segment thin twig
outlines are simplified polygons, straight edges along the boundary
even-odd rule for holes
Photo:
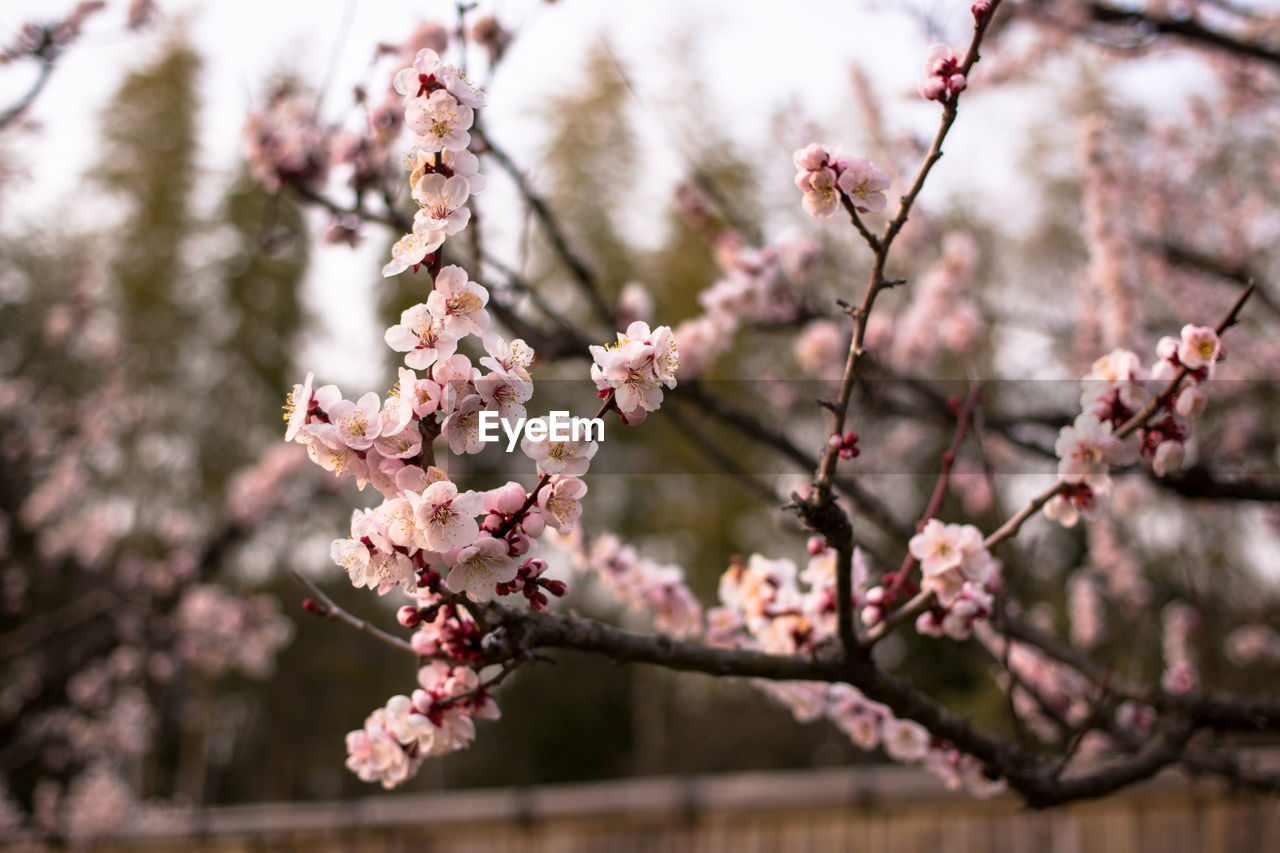
[[[320,610],[317,614],[325,618],[336,619],[392,647],[418,657],[417,653],[409,642],[380,630],[366,621],[353,615],[338,605],[311,580],[294,570],[290,572],[295,579],[319,600]]]

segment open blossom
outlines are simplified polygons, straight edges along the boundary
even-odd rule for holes
[[[435,282],[435,286],[426,303],[432,315],[442,319],[446,331],[461,338],[468,334],[481,334],[488,330],[490,323],[489,315],[485,309],[489,299],[488,291],[483,287],[469,280],[466,271],[455,264],[442,268]]]
[[[839,208],[839,194],[837,190],[837,177],[835,171],[826,167],[812,171],[799,173],[795,180],[797,187],[803,192],[802,206],[809,215],[820,219],[832,217]]]
[[[886,202],[884,192],[890,185],[890,179],[878,166],[864,158],[855,158],[847,161],[837,181],[837,185],[859,212],[878,212],[884,209]]]
[[[881,723],[881,743],[886,753],[897,762],[912,762],[922,760],[928,751],[930,740],[927,730],[915,722],[887,716]]]
[[[393,259],[383,267],[382,274],[385,278],[396,275],[411,267],[415,267],[423,262],[427,255],[437,250],[444,242],[446,236],[443,230],[425,231],[414,230],[402,236],[392,248]]]
[[[598,443],[594,441],[553,441],[549,440],[535,441],[526,438],[521,441],[522,451],[531,459],[535,461],[539,475],[561,475],[567,477],[580,477],[587,472],[590,462],[598,450]]]
[[[984,547],[982,533],[972,525],[945,524],[936,519],[930,519],[921,531],[909,540],[909,551],[920,563],[923,577],[922,588],[934,590],[940,602],[950,605],[968,581],[979,588],[990,579],[995,569],[995,561]]]
[[[507,374],[525,382],[531,382],[532,378],[528,370],[534,359],[534,350],[520,338],[509,341],[494,333],[489,333],[483,336],[483,343],[488,355],[479,359],[479,363],[493,371]]]
[[[1180,334],[1180,341],[1177,348],[1177,357],[1182,364],[1193,370],[1208,367],[1219,357],[1221,348],[1217,333],[1213,328],[1196,326],[1189,324],[1183,327]]]
[[[582,512],[581,499],[588,489],[586,483],[574,477],[553,477],[551,481],[538,492],[537,502],[540,512],[547,524],[559,532],[566,533],[571,532]]]
[[[383,787],[389,789],[403,782],[411,775],[413,768],[407,754],[387,727],[385,711],[378,709],[366,721],[364,728],[348,734],[346,740],[348,755],[346,766],[363,781],[381,783]]]
[[[449,236],[455,235],[465,228],[471,217],[470,209],[464,206],[470,194],[469,180],[461,176],[446,177],[435,172],[424,176],[413,186],[412,197],[421,205],[414,218],[414,231],[440,231]]]
[[[428,94],[427,87],[444,66],[438,53],[431,49],[422,49],[417,54],[411,66],[400,70],[393,78],[393,88],[407,100],[424,97]]]
[[[344,444],[354,450],[368,450],[381,432],[381,423],[380,402],[376,393],[368,392],[355,402],[344,399],[335,404],[329,414],[331,422],[336,429],[336,434]]]
[[[470,144],[469,130],[473,122],[473,108],[460,103],[450,92],[441,89],[431,93],[428,97],[411,99],[406,105],[405,114],[406,123],[415,135],[415,142],[423,151],[435,152],[447,149],[456,151],[464,149]]]
[[[507,583],[515,578],[519,570],[518,563],[509,555],[506,541],[485,537],[462,549],[456,556],[453,567],[446,579],[447,587],[456,592],[465,592],[473,601],[488,601],[493,598],[497,584]]]
[[[1060,461],[1058,472],[1060,478],[1070,483],[1082,483],[1097,493],[1109,493],[1111,486],[1109,471],[1110,466],[1131,462],[1133,454],[1130,447],[1113,436],[1111,424],[1100,421],[1090,414],[1083,414],[1077,417],[1073,425],[1062,429],[1055,445],[1055,449]]]
[[[816,218],[830,218],[840,206],[842,193],[859,212],[877,212],[883,209],[886,203],[884,192],[890,185],[889,177],[875,164],[864,158],[852,158],[833,153],[824,146],[812,144],[793,153],[793,161],[798,170],[794,182],[804,195],[802,202],[805,211]]]
[[[1053,496],[1043,507],[1044,516],[1059,522],[1063,527],[1072,528],[1082,516],[1090,522],[1097,521],[1101,516],[1104,504],[1102,497],[1087,486],[1082,485]]]
[[[438,360],[447,360],[457,351],[458,336],[447,329],[443,319],[433,314],[427,304],[417,304],[402,312],[399,324],[389,327],[385,334],[385,341],[392,350],[405,353],[405,363],[407,367],[417,370],[427,369]]]
[[[312,385],[314,377],[313,373],[308,372],[303,384],[294,386],[286,401],[284,418],[287,425],[285,441],[293,441],[306,422],[312,399]]]
[[[422,531],[427,548],[433,551],[445,552],[453,548],[470,546],[479,536],[479,526],[475,519],[483,510],[484,496],[480,493],[470,491],[460,493],[454,483],[446,480],[434,483],[426,489],[415,509],[415,516],[418,528]]]
[[[641,408],[646,412],[656,411],[661,404],[663,397],[662,387],[675,388],[679,357],[674,337],[669,326],[660,326],[652,330],[641,320],[629,325],[625,333],[619,332],[616,344],[589,347],[595,363],[590,371],[599,391],[613,390],[618,408],[625,414]]]
[[[462,398],[441,424],[441,433],[448,443],[451,451],[457,455],[480,453],[484,448],[484,442],[480,439],[479,422],[479,415],[484,402],[480,394],[471,394]]]

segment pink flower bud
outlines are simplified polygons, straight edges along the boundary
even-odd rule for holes
[[[515,482],[510,482],[485,494],[485,508],[491,512],[495,512],[505,516],[513,515],[522,507],[527,496],[523,486]]]
[[[883,616],[881,608],[874,606],[867,606],[862,609],[860,613],[861,620],[866,627],[872,627],[880,622]]]
[[[967,85],[966,77],[963,74],[957,73],[950,76],[947,81],[947,86],[951,93],[957,93],[964,90]]]
[[[1183,388],[1176,400],[1175,407],[1176,412],[1183,417],[1190,418],[1199,417],[1204,411],[1207,405],[1207,394],[1203,388],[1197,385]]]
[[[508,547],[509,553],[513,556],[522,556],[530,550],[533,544],[533,540],[529,536],[522,534],[515,534],[508,539]]]
[[[947,85],[945,81],[937,77],[931,77],[919,86],[919,91],[922,97],[929,100],[935,100],[940,101],[945,100],[947,92]]]
[[[502,527],[505,522],[504,516],[494,513],[487,515],[481,525],[481,529],[490,533],[496,533]]]
[[[984,22],[989,16],[991,12],[991,4],[985,0],[978,0],[971,6],[971,11],[976,21],[980,23]]]
[[[814,556],[822,554],[826,549],[826,543],[823,537],[819,536],[814,536],[809,538],[807,545],[807,551],[809,555]]]
[[[831,435],[827,442],[828,446],[834,449],[842,447],[844,443],[842,437],[838,435]]]
[[[540,513],[532,512],[525,516],[521,523],[520,527],[524,534],[535,539],[540,537],[545,529],[545,520]]]
[[[558,580],[549,580],[542,585],[548,593],[557,597],[563,597],[567,592],[567,585],[564,581]]]
[[[826,166],[829,158],[829,154],[825,147],[815,143],[798,150],[793,155],[793,161],[797,169],[809,171],[817,170]]]
[[[436,640],[426,631],[418,630],[411,637],[410,642],[415,653],[421,656],[425,656],[433,654],[438,651]]]
[[[400,608],[397,612],[397,620],[400,625],[407,627],[413,627],[421,621],[417,607],[406,605]]]

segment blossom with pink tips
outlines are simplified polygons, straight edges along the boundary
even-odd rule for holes
[[[960,60],[953,49],[947,45],[937,44],[931,47],[924,66],[927,78],[920,88],[921,95],[927,99],[945,102],[966,88],[967,80],[961,71]]]

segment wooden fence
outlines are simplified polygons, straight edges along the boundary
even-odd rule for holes
[[[137,853],[180,849],[224,853],[257,851],[457,853],[487,851],[510,853],[566,853],[604,851],[643,853],[791,851],[872,851],[876,853],[1027,851],[1054,853],[1280,851],[1280,802],[1275,798],[1233,793],[1216,784],[1170,774],[1106,799],[1043,812],[1027,811],[1008,795],[981,802],[946,790],[921,770],[882,768],[756,773],[714,777],[660,778],[532,788],[417,795],[385,795],[347,802],[254,805],[179,812],[144,810],[129,821],[128,831],[93,849]]]

